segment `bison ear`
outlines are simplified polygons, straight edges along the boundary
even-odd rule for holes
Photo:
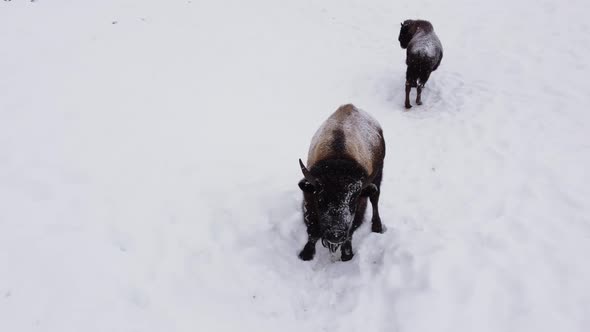
[[[308,181],[304,178],[298,184],[299,187],[303,192],[310,193],[314,192],[315,189],[313,185]]]
[[[404,25],[404,23],[402,22],[400,22],[400,26],[403,27]]]
[[[376,185],[372,183],[371,183],[361,191],[361,196],[364,197],[369,197],[373,195],[378,192],[378,189]]]

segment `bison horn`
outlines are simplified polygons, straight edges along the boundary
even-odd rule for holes
[[[317,183],[317,181],[316,179],[309,171],[302,162],[300,158],[299,161],[299,162],[301,170],[306,180],[310,182],[310,184],[314,185],[314,187]]]

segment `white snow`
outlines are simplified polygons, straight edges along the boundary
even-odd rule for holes
[[[585,1],[427,1],[352,0],[300,1],[111,0],[91,1],[52,0],[0,2],[0,134],[0,331],[479,331],[590,331],[590,213],[589,76],[590,32]],[[305,155],[314,131],[338,106],[350,102],[372,114],[383,126],[387,147],[380,211],[388,232],[372,235],[368,221],[355,233],[353,261],[332,263],[329,252],[319,244],[315,260],[303,263],[296,256],[307,240],[301,214],[298,158]],[[424,105],[403,111],[405,54],[397,41],[399,22],[411,18],[430,19],[445,49],[445,57],[423,92]]]

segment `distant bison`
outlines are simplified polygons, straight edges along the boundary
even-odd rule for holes
[[[443,51],[441,43],[434,31],[431,23],[424,20],[405,20],[401,25],[399,37],[400,46],[407,51],[406,61],[407,67],[405,89],[405,107],[408,109],[412,107],[409,100],[410,91],[412,87],[417,87],[417,93],[416,104],[422,105],[421,96],[422,90],[429,78],[430,74],[438,68],[441,62],[443,55]]]
[[[353,232],[361,225],[367,205],[367,196],[370,200],[373,208],[372,231],[382,233],[383,229],[378,210],[378,205],[385,152],[385,144],[381,127],[377,121],[368,114],[349,104],[341,107],[326,120],[314,135],[309,149],[307,167],[299,160],[304,177],[298,184],[304,195],[303,206],[303,213],[309,239],[298,256],[303,260],[310,260],[314,258],[316,242],[320,239],[323,245],[334,253],[341,245],[341,258],[344,262],[353,258],[351,240]]]

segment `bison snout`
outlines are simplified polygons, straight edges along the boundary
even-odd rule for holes
[[[344,242],[347,238],[348,232],[344,230],[331,230],[333,231],[329,231],[324,234],[324,239],[332,243],[339,244]]]

